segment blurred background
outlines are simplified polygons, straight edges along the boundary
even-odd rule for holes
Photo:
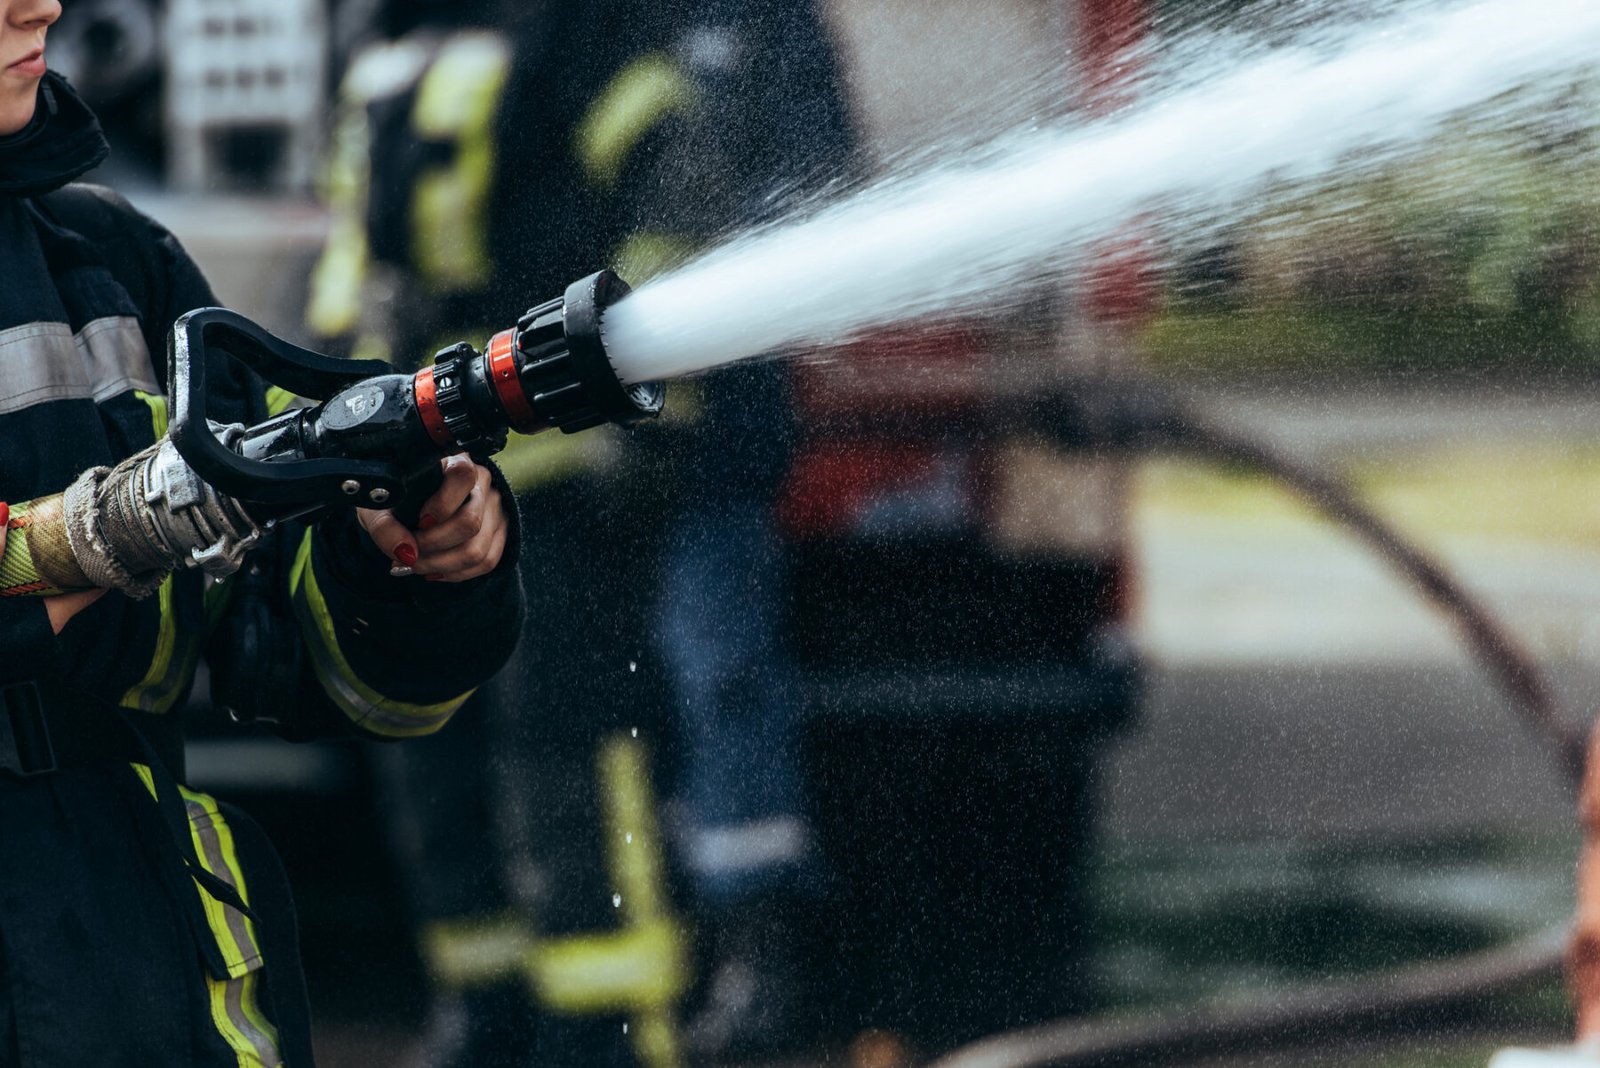
[[[635,606],[578,676],[596,683],[549,738],[488,733],[483,752],[394,759],[357,748],[299,748],[226,730],[198,697],[194,784],[236,800],[271,829],[296,883],[322,1063],[651,1064],[763,1061],[889,1068],[1001,1031],[1077,1013],[1142,1013],[1215,996],[1248,999],[1493,946],[1568,916],[1578,835],[1572,798],[1550,758],[1440,614],[1364,546],[1265,475],[1188,456],[1109,449],[1084,425],[1046,434],[994,401],[1007,370],[1036,369],[1040,401],[1148,374],[1215,420],[1340,477],[1481,597],[1547,671],[1569,720],[1585,725],[1600,688],[1600,278],[1594,86],[1576,85],[1530,124],[1462,125],[1375,165],[1265,191],[1238,218],[1183,230],[1138,221],[1075,278],[1041,285],[1026,312],[916,324],[752,379],[719,372],[668,397],[691,416],[641,444],[611,439],[582,461],[548,448],[505,460],[514,482],[547,509],[608,499],[662,519],[614,535],[631,563],[595,600]],[[180,236],[226,303],[295,341],[417,364],[450,339],[477,343],[579,274],[619,260],[635,281],[794,202],[925,157],[953,158],[997,129],[1116,111],[1138,96],[1152,40],[1317,16],[1324,5],[1154,0],[728,0],[700,5],[395,3],[372,0],[68,0],[49,54],[101,115],[115,154],[91,179],[115,186]],[[628,958],[620,992],[567,1001],[539,976],[539,949],[594,926],[553,901],[570,884],[608,914],[638,871],[568,854],[617,803],[619,779],[589,776],[596,751],[649,766],[637,826],[659,838],[660,908],[688,950]],[[1557,1040],[1571,1027],[1558,976],[1396,1038],[1329,1033],[1275,1059],[1348,1065],[1484,1065],[1497,1046]],[[751,463],[719,393],[761,400],[783,448]],[[426,784],[476,796],[483,843],[460,857],[434,839],[478,840]],[[425,883],[454,865],[497,885],[458,908]],[[531,536],[557,547],[590,538],[528,512]],[[506,1016],[590,1020],[525,1040]],[[715,754],[770,786],[751,801]],[[725,473],[745,514],[695,479]],[[452,267],[432,224],[484,271]],[[694,618],[765,637],[747,649]],[[753,526],[696,525],[697,505]],[[509,145],[508,113],[540,148]],[[535,633],[520,667],[544,671]]]

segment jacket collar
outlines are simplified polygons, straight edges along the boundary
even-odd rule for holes
[[[39,195],[61,187],[101,163],[109,150],[97,119],[62,76],[52,71],[46,73],[41,83],[34,120],[19,133],[0,139],[0,196],[26,197]]]

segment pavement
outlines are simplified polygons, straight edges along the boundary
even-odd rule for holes
[[[1593,662],[1600,658],[1600,465],[1600,390],[1491,384],[1430,389],[1377,385],[1197,390],[1201,406],[1290,454],[1345,474],[1375,508],[1484,598],[1536,654],[1550,661]],[[1450,625],[1356,540],[1265,479],[1176,460],[1160,460],[1143,468],[1135,496],[1133,527],[1143,586],[1138,633],[1147,652],[1166,664],[1466,662]]]
[[[1483,826],[1570,826],[1570,806],[1540,742],[1523,729],[1461,643],[1453,624],[1359,542],[1265,479],[1170,458],[1144,467],[1136,491],[1133,526],[1142,586],[1136,634],[1155,671],[1144,721],[1120,750],[1108,774],[1111,826],[1122,831],[1344,835]],[[1375,506],[1475,591],[1549,672],[1573,720],[1587,721],[1600,699],[1600,393],[1541,383],[1494,386],[1264,388],[1200,387],[1198,403],[1297,456],[1346,472]]]

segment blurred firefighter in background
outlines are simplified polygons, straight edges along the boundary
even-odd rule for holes
[[[793,910],[815,883],[796,762],[794,712],[777,645],[771,498],[786,465],[788,411],[781,369],[771,363],[674,386],[664,424],[627,439],[611,431],[519,442],[500,459],[523,500],[530,614],[518,666],[482,693],[457,730],[402,758],[384,754],[387,791],[436,997],[422,1064],[682,1064],[681,1013],[694,1046],[709,1054],[795,1042],[808,998]],[[714,237],[776,210],[844,165],[848,132],[828,43],[810,4],[599,2],[525,5],[509,20],[491,5],[391,3],[378,12],[383,39],[358,53],[345,75],[329,183],[335,229],[313,277],[307,325],[357,354],[414,363],[447,340],[477,334],[607,262],[636,284]],[[647,738],[680,739],[681,803],[671,806],[708,959],[700,994],[690,1006],[690,929],[672,913]]]

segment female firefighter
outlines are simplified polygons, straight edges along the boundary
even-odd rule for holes
[[[0,468],[0,558],[0,1065],[308,1066],[313,1060],[292,918],[282,873],[257,827],[214,799],[185,788],[180,708],[209,633],[213,677],[257,678],[255,700],[286,736],[405,737],[435,731],[508,656],[521,624],[521,584],[516,578],[514,515],[497,474],[460,456],[445,462],[442,488],[423,505],[417,531],[385,512],[343,513],[309,529],[285,523],[245,566],[258,581],[253,634],[290,632],[270,656],[242,656],[223,603],[241,581],[205,585],[197,570],[171,575],[143,600],[104,590],[41,598],[28,568],[29,501],[59,492],[84,470],[117,463],[166,433],[164,337],[176,315],[215,301],[198,269],[171,235],[110,192],[72,183],[107,153],[97,120],[43,59],[46,31],[62,12],[59,0],[0,0]],[[216,366],[214,405],[222,419],[258,423],[271,411],[262,382],[234,368]]]

